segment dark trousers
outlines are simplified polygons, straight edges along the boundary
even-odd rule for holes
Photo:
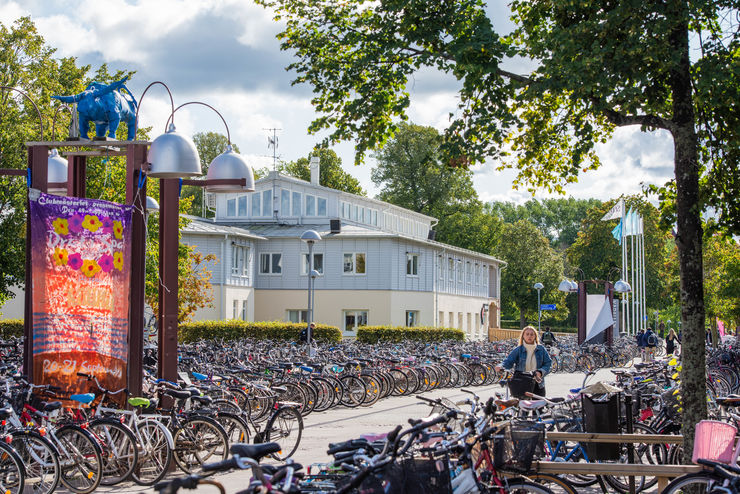
[[[533,393],[539,396],[546,397],[546,392],[544,384],[544,382],[540,382],[542,383],[536,383]]]

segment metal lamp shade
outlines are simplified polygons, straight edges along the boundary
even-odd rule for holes
[[[240,179],[244,178],[246,182],[245,186],[237,185],[206,185],[206,192],[214,193],[251,192],[255,190],[254,177],[253,172],[251,167],[241,155],[233,151],[232,145],[229,145],[225,152],[215,157],[208,167],[207,180]]]
[[[150,167],[149,176],[156,178],[176,178],[200,176],[202,172],[198,152],[194,143],[190,138],[175,131],[175,125],[171,125],[166,133],[159,136],[152,142],[148,154],[148,160]]]
[[[568,283],[570,283],[572,292],[578,292],[579,288],[577,283],[574,281],[572,280]]]
[[[68,180],[68,163],[66,159],[60,156],[57,149],[53,148],[50,152],[47,163],[47,183],[66,183]],[[48,188],[48,193],[63,196],[67,196],[67,186],[63,187],[54,187]]]
[[[560,283],[558,287],[558,290],[562,292],[571,292],[572,290],[572,286],[570,281],[566,279],[563,279]]]
[[[160,207],[158,203],[153,197],[147,195],[146,200],[146,211],[149,212],[159,211]]]
[[[615,283],[614,287],[614,291],[618,293],[628,293],[632,291],[632,289],[629,283],[625,281],[620,279]]]

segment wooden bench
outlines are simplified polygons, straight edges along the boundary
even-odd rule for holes
[[[658,481],[658,492],[662,492],[671,479],[689,473],[696,473],[701,471],[702,467],[698,465],[670,465],[607,463],[561,462],[539,461],[532,464],[533,470],[541,473],[560,474],[605,475],[644,477],[656,477]],[[592,433],[546,432],[546,438],[551,441],[595,442],[606,443],[667,444],[683,444],[683,437],[679,435],[625,434]]]

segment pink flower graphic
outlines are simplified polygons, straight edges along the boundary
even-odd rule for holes
[[[79,253],[76,253],[69,255],[67,264],[73,269],[78,270],[82,267],[83,263],[83,261],[80,254]]]
[[[107,254],[103,254],[98,261],[98,263],[103,272],[107,273],[111,271],[114,267],[114,261],[113,256]]]
[[[112,219],[108,217],[105,217],[101,219],[102,225],[102,233],[107,233],[109,234],[113,232],[113,224],[114,224]]]
[[[82,230],[83,226],[82,227],[83,219],[80,214],[75,214],[69,218],[68,223],[68,227],[69,231],[74,233],[78,233]]]

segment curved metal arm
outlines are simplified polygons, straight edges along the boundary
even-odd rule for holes
[[[18,92],[30,101],[37,113],[39,119],[40,127],[40,140],[43,141],[43,122],[41,114],[37,105],[36,104],[27,93],[17,88],[8,86],[0,86],[0,89],[11,90]]]
[[[228,144],[231,145],[229,128],[224,118],[221,113],[217,111],[214,107],[208,104],[198,101],[191,101],[182,104],[174,109],[172,113],[168,119],[166,127],[169,123],[170,119],[172,119],[174,124],[174,113],[181,108],[188,105],[193,104],[199,104],[207,107],[211,109],[218,114],[225,126],[226,127]]]
[[[52,121],[52,127],[51,140],[54,141],[55,139],[55,126],[56,118],[60,109],[66,109],[70,114],[73,120],[74,120],[74,114],[72,110],[69,106],[69,105],[62,103],[56,109],[53,116]]]
[[[164,83],[160,81],[154,81],[147,86],[139,99],[135,117],[135,128],[137,129],[139,128],[138,121],[138,117],[139,111],[141,107],[141,103],[146,93],[153,85],[157,84],[161,84],[167,91],[170,99],[172,111],[170,117],[174,120],[171,116],[175,113],[174,102],[170,88]],[[166,125],[165,130],[166,132]]]

